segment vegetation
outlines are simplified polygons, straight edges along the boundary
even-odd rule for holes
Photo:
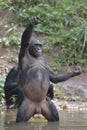
[[[5,80],[5,79],[0,76],[0,104],[3,104],[4,102],[4,92],[3,87]]]
[[[35,31],[41,34],[45,34],[46,38],[45,39],[44,52],[51,53],[52,48],[56,48],[56,53],[53,54],[53,57],[55,61],[60,63],[60,61],[62,65],[66,65],[66,64],[70,65],[75,64],[80,64],[85,65],[87,62],[87,37],[87,1],[85,0],[65,0],[67,1],[61,0],[54,0],[54,2],[51,2],[51,0],[44,0],[44,2],[40,0],[34,0],[33,2],[30,0],[31,1],[25,0],[14,0],[16,1],[11,0],[5,1],[7,0],[2,0],[0,7],[1,10],[7,9],[9,12],[10,13],[15,13],[17,17],[16,16],[16,21],[18,21],[18,23],[12,21],[13,24],[10,28],[8,24],[7,26],[8,28],[7,35],[1,39],[0,40],[3,44],[7,45],[12,44],[16,44],[16,45],[20,44],[20,39],[21,33],[17,32],[17,30],[18,26],[23,25],[21,26],[26,26],[33,17],[38,16],[41,18],[41,24],[38,25],[35,29]]]
[[[1,0],[0,7],[1,12],[6,11],[8,16],[12,16],[14,17],[9,17],[9,20],[5,23],[4,27],[6,28],[6,32],[2,39],[1,37],[0,39],[0,43],[7,46],[12,45],[20,45],[21,33],[18,29],[21,27],[25,27],[33,17],[38,16],[41,18],[41,22],[42,23],[37,26],[36,26],[35,30],[39,35],[44,34],[44,47],[43,51],[47,54],[50,54],[53,58],[53,60],[49,62],[55,71],[59,71],[61,66],[68,65],[78,64],[84,66],[85,70],[87,70],[87,0],[53,0],[55,1],[49,0],[14,0]],[[52,51],[54,49],[55,53]]]

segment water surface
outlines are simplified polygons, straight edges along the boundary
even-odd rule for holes
[[[37,122],[33,122],[19,123],[15,123],[16,113],[14,110],[10,110],[5,112],[3,112],[5,111],[1,112],[0,117],[0,130],[87,130],[87,110],[80,111],[76,111],[60,110],[59,113],[60,119],[59,123],[57,122],[53,123],[55,122],[40,122],[42,121]]]

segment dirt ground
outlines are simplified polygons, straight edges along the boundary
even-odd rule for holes
[[[6,77],[6,76],[9,71],[16,63],[15,63],[18,57],[18,52],[19,48],[11,47],[7,48],[9,47],[1,47],[0,45],[0,75],[4,77]],[[16,58],[16,59],[15,60],[15,58]]]
[[[74,100],[87,101],[87,73],[83,73],[82,71],[82,74],[76,77],[74,77],[64,82],[58,84],[62,92],[65,96],[72,97],[73,102]]]

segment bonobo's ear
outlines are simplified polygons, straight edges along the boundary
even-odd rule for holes
[[[40,22],[40,18],[39,17],[35,17],[32,21],[33,22],[31,22],[33,26],[39,24]]]

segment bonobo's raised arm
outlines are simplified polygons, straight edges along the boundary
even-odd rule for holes
[[[28,47],[30,39],[31,39],[32,32],[35,25],[37,25],[40,21],[41,20],[37,17],[33,19],[29,24],[23,33],[21,41],[21,46],[20,50],[19,59],[23,57],[25,53],[27,47]]]
[[[53,73],[54,72],[49,73],[50,77],[50,81],[54,83],[62,82],[68,80],[70,78],[81,74],[81,69],[78,65],[75,69],[75,71],[65,74],[57,74],[57,75]]]
[[[33,19],[32,22],[29,23],[29,24],[23,33],[21,41],[21,46],[19,55],[19,59],[18,63],[19,61],[18,66],[18,70],[21,70],[22,66],[22,60],[25,54],[27,48],[28,48],[31,37],[34,26],[38,24],[40,21],[41,20],[37,17]]]

